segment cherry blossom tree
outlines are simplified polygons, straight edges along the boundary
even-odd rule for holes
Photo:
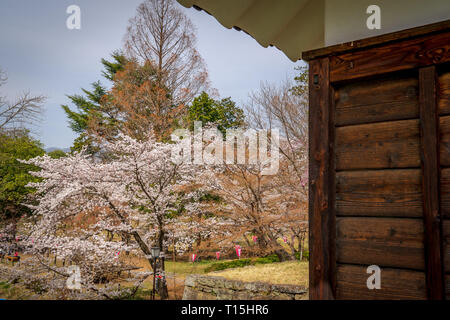
[[[214,167],[216,171],[210,171],[209,179],[206,179],[211,191],[224,201],[214,204],[210,208],[222,222],[233,221],[229,225],[224,225],[222,229],[229,231],[220,238],[211,239],[218,244],[226,244],[229,248],[231,243],[240,240],[246,241],[250,248],[255,249],[248,239],[253,235],[257,237],[257,254],[276,254],[280,260],[293,259],[297,251],[293,245],[296,240],[299,245],[306,233],[306,188],[307,182],[303,165],[306,155],[297,154],[295,163],[282,152],[277,150],[301,149],[295,140],[288,141],[285,137],[278,138],[277,130],[249,130],[240,132],[234,131],[227,132],[226,142],[218,144],[226,146],[222,156],[220,151],[222,147],[214,148],[205,145],[204,150],[215,149],[214,154],[221,158]],[[286,250],[278,240],[287,236],[291,237],[290,250]],[[207,140],[207,144],[214,145],[217,139]],[[201,131],[193,139],[200,140]],[[205,137],[212,137],[211,133],[207,133]],[[298,179],[297,171],[302,178]],[[281,157],[276,156],[281,153]]]
[[[96,274],[114,274],[124,269],[119,259],[114,259],[116,253],[129,251],[148,259],[151,267],[151,246],[157,246],[164,252],[170,243],[170,237],[175,237],[188,244],[193,242],[189,239],[192,220],[188,216],[196,210],[190,210],[190,205],[182,206],[197,196],[202,189],[192,190],[199,168],[188,163],[175,163],[172,159],[172,151],[177,145],[157,142],[153,136],[149,136],[145,141],[138,141],[130,137],[121,135],[118,140],[105,146],[108,151],[115,156],[111,161],[101,162],[81,152],[59,159],[53,159],[47,156],[35,158],[27,162],[43,169],[33,174],[42,179],[42,182],[30,184],[37,190],[39,204],[33,208],[39,219],[32,231],[34,253],[40,254],[47,249],[57,252],[58,256],[81,264],[83,273],[90,283],[96,283]],[[162,298],[167,298],[167,288],[164,284],[158,292]],[[178,250],[182,252],[186,245],[179,245]],[[176,232],[168,225],[177,225]],[[207,225],[209,219],[203,219],[202,224]]]
[[[301,256],[302,250],[301,245],[304,241],[307,234],[308,227],[306,214],[307,210],[308,188],[308,87],[308,74],[306,68],[299,68],[300,74],[296,79],[295,83],[289,80],[279,84],[262,83],[259,89],[251,93],[246,108],[249,123],[251,128],[270,130],[276,128],[280,130],[280,139],[279,150],[281,155],[279,173],[273,176],[271,184],[276,185],[278,190],[283,194],[288,195],[297,200],[297,204],[289,210],[286,217],[284,233],[289,233],[292,240],[288,243],[292,251],[298,251]],[[294,248],[294,242],[298,243],[298,249]]]

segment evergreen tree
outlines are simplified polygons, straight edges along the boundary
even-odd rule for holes
[[[41,143],[30,136],[27,131],[16,130],[7,132],[3,131],[0,132],[0,221],[7,221],[11,220],[16,221],[24,214],[31,213],[30,209],[22,204],[33,190],[26,185],[31,182],[39,182],[28,172],[38,170],[33,166],[19,162],[18,159],[25,160],[44,155],[44,151]]]
[[[104,107],[104,102],[107,100],[108,92],[107,88],[99,81],[92,83],[92,90],[82,89],[83,94],[68,95],[68,97],[76,108],[72,109],[66,105],[61,106],[67,115],[70,128],[75,132],[79,134],[78,138],[73,143],[72,151],[78,151],[87,146],[89,152],[93,154],[99,151],[88,131],[90,121],[95,121],[95,123],[101,123],[108,126],[112,126],[116,123],[115,111]],[[111,55],[112,62],[102,58],[102,64],[104,68],[102,74],[108,81],[113,81],[115,74],[119,71],[123,70],[127,62],[127,60],[121,52],[117,51]]]
[[[214,123],[221,132],[225,135],[227,129],[240,127],[245,125],[245,118],[244,111],[238,107],[236,105],[229,97],[221,100],[213,100],[206,92],[202,92],[202,94],[196,97],[188,109],[187,121],[192,131],[195,121],[201,121],[203,125],[210,123]]]

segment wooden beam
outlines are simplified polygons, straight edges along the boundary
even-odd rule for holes
[[[385,45],[391,42],[418,37],[426,35],[427,36],[441,32],[446,31],[450,29],[450,20],[443,21],[399,31],[363,39],[330,46],[326,47],[307,51],[302,53],[302,60],[308,61],[326,56],[335,55],[341,53],[359,50],[381,45]]]
[[[420,116],[421,148],[422,170],[423,208],[425,238],[424,236],[427,290],[428,298],[435,300],[444,298],[444,283],[442,259],[441,227],[439,185],[440,181],[439,158],[439,146],[437,100],[436,92],[437,80],[436,70],[435,66],[428,67],[419,69],[419,94]]]
[[[309,277],[310,299],[335,299],[335,226],[334,203],[334,162],[333,158],[334,130],[334,113],[331,100],[332,92],[329,81],[329,58],[315,60],[310,62],[309,99],[310,103],[309,114],[309,224],[310,268]]]
[[[444,63],[450,61],[450,32],[448,31],[431,37],[416,38],[393,43],[380,47],[375,47],[362,51],[352,52],[330,57],[330,81],[333,83],[339,81],[362,78],[398,71],[419,68]]]

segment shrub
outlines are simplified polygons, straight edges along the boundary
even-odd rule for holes
[[[309,259],[309,251],[304,251],[303,254],[303,258],[308,261]]]
[[[309,251],[303,251],[303,255],[302,257],[303,259],[301,260],[305,260],[308,261],[309,259]],[[295,255],[295,257],[298,261],[300,258],[300,252],[296,252]]]
[[[277,255],[273,254],[265,257],[256,258],[255,260],[255,264],[268,264],[273,263],[280,262],[280,261]]]
[[[11,285],[9,283],[5,282],[0,282],[0,289],[9,289]]]
[[[250,265],[252,265],[252,260],[250,259],[242,259],[238,260],[234,260],[221,262],[214,263],[209,266],[205,270],[206,273],[215,271],[219,271],[231,268],[235,268],[242,267]]]
[[[279,258],[275,254],[264,257],[254,258],[249,258],[237,260],[226,261],[214,263],[205,269],[205,273],[224,270],[227,269],[243,267],[252,265],[263,264],[269,264],[273,263],[280,262]]]

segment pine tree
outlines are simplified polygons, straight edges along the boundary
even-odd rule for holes
[[[88,132],[89,122],[94,121],[98,124],[100,123],[106,126],[112,126],[116,123],[114,111],[104,106],[108,98],[108,89],[99,81],[91,83],[92,89],[90,90],[82,89],[83,94],[68,95],[68,96],[75,108],[71,108],[67,105],[61,105],[68,118],[69,126],[75,133],[79,134],[70,150],[75,151],[79,151],[84,147],[88,147],[88,151],[92,154],[96,153],[100,150]],[[117,51],[111,55],[112,61],[104,59],[101,60],[104,69],[102,72],[103,77],[112,82],[116,73],[123,70],[128,61],[121,52]]]

